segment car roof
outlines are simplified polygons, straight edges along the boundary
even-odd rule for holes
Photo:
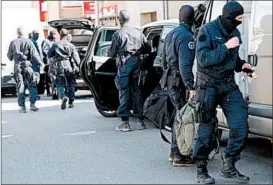
[[[145,24],[146,25],[141,26],[142,29],[149,27],[158,26],[173,25],[177,25],[179,24],[179,20],[177,19],[169,19],[167,20],[161,20]]]

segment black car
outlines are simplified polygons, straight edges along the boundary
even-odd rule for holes
[[[115,86],[114,79],[116,75],[117,68],[115,59],[104,56],[98,52],[102,45],[101,39],[105,34],[109,38],[111,38],[113,34],[119,28],[107,27],[101,27],[96,30],[90,43],[87,50],[86,56],[80,65],[80,69],[83,79],[88,86],[91,91],[93,95],[95,104],[97,109],[103,116],[107,117],[111,117],[116,116],[116,111],[119,105],[118,91]],[[159,21],[147,24],[140,28],[147,38],[148,42],[152,45],[153,38],[160,35],[160,40],[159,45],[157,49],[156,56],[151,63],[153,63],[153,67],[149,69],[147,81],[144,87],[145,94],[145,98],[149,96],[152,91],[158,86],[160,78],[162,73],[161,58],[163,48],[164,40],[167,34],[168,33],[177,26],[179,25],[179,21],[176,19],[171,20],[167,20]],[[104,43],[105,47],[109,47],[111,42],[106,42],[108,43]]]
[[[108,41],[111,41],[112,35],[120,28],[106,27],[101,27],[96,29],[92,38],[88,46],[86,55],[80,65],[80,71],[83,79],[93,95],[96,108],[103,116],[108,117],[116,116],[116,112],[119,106],[119,100],[118,91],[115,85],[114,80],[117,71],[115,59],[106,57],[98,54],[98,50],[104,41],[105,37],[109,38]],[[173,29],[179,25],[179,19],[166,20],[158,21],[146,24],[140,28],[142,32],[147,38],[148,42],[152,47],[155,36],[160,38],[156,52],[152,53],[149,63],[151,67],[148,70],[148,75],[144,87],[144,98],[146,98],[159,86],[159,82],[162,75],[162,66],[161,61],[164,41],[167,34]],[[194,29],[196,34],[202,23],[204,23],[209,16],[207,16],[212,9],[213,1],[209,0],[199,4],[195,8],[195,14]]]
[[[4,96],[8,94],[15,96],[16,94],[16,83],[13,77],[13,73],[10,73],[11,70],[8,70],[7,67],[8,67],[7,64],[3,63],[1,63],[1,69],[2,73],[1,80],[1,95]]]

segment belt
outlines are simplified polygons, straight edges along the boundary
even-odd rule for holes
[[[216,79],[215,77],[202,73],[199,71],[197,71],[196,75],[198,79],[200,79],[206,81],[206,82],[215,84],[224,83],[234,82],[234,75],[231,75],[225,78],[221,79]]]

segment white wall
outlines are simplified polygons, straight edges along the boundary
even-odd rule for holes
[[[11,8],[31,8],[32,6],[32,1],[3,1],[1,2],[2,4],[2,9]]]

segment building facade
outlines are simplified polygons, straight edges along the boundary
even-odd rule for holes
[[[165,0],[159,1],[98,1],[97,3],[93,1],[50,1],[41,0],[37,1],[32,1],[32,7],[39,9],[41,16],[41,20],[44,24],[44,29],[49,29],[46,22],[53,20],[65,18],[89,18],[95,22],[98,15],[99,17],[99,26],[119,26],[117,19],[119,10],[125,9],[129,11],[131,15],[131,24],[137,27],[141,26],[147,23],[160,20],[178,18],[178,13],[181,6],[187,4],[195,6],[201,2],[199,1],[169,1]],[[93,6],[94,12],[97,4],[99,13],[93,12],[93,14],[85,14],[84,3],[82,2],[90,2]]]

